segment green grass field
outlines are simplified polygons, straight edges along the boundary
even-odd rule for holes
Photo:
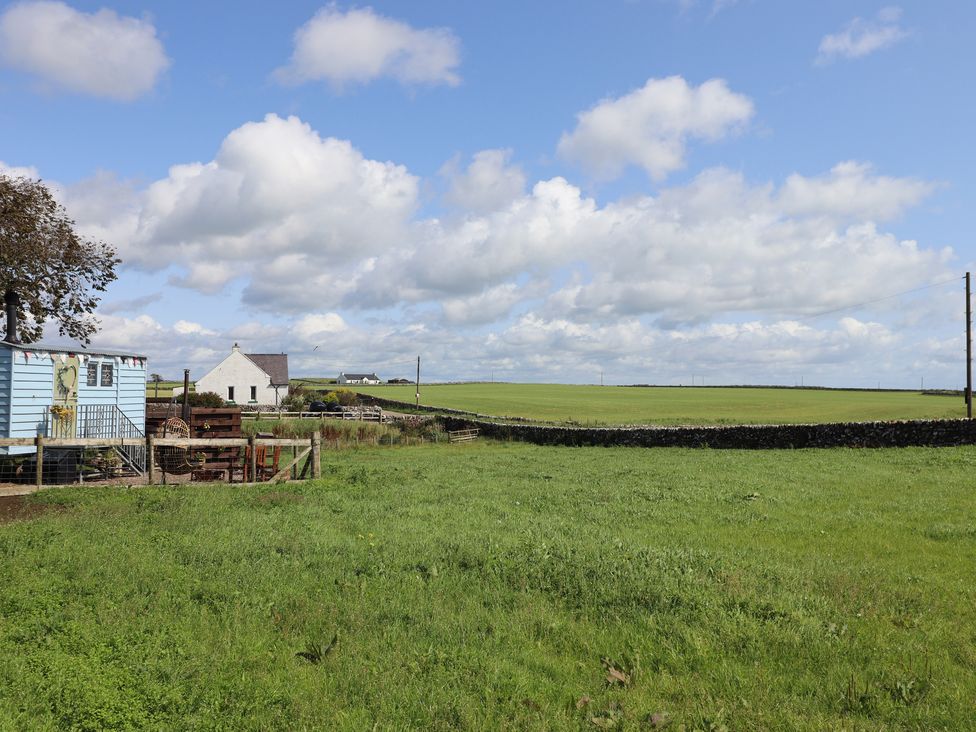
[[[184,382],[180,381],[161,381],[158,385],[158,390],[155,382],[147,382],[146,389],[146,397],[172,398],[173,394],[173,388],[178,387],[182,388]],[[191,381],[190,391],[194,392],[194,387]]]
[[[688,730],[969,729],[976,727],[976,528],[972,508],[976,448],[743,452],[542,447],[521,443],[327,451],[322,480],[278,488],[228,486],[57,489],[32,497],[52,510],[28,521],[0,525],[0,729],[646,729],[666,718]]]
[[[659,424],[663,425],[801,423],[961,417],[966,415],[962,397],[932,395],[910,392],[815,390],[810,389],[613,387],[537,384],[478,383],[421,386],[422,404],[470,411],[497,416],[508,416],[550,421],[575,421],[585,424]],[[355,387],[358,392],[414,403],[414,386],[391,385],[374,387]]]

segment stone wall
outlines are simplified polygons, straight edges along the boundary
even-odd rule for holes
[[[758,449],[860,447],[950,446],[976,444],[976,420],[931,420],[785,425],[756,425],[677,427],[621,427],[587,428],[498,422],[459,416],[446,415],[438,418],[446,430],[478,428],[482,436],[496,439],[524,441],[544,445],[583,446],[684,447],[730,449]]]

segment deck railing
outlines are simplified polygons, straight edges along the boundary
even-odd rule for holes
[[[146,468],[146,448],[144,443],[138,441],[144,438],[144,431],[137,425],[115,404],[91,404],[87,405],[77,405],[59,413],[51,412],[45,422],[43,433],[47,437],[55,439],[66,439],[77,438],[94,440],[116,438],[122,438],[123,442],[112,447],[129,467],[140,473],[144,473]]]

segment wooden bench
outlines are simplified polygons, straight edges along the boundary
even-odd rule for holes
[[[448,431],[449,442],[454,443],[472,441],[478,438],[479,434],[479,429],[475,428],[476,429],[468,429],[452,431]]]

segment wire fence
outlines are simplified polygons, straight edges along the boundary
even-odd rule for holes
[[[36,487],[82,483],[124,483],[132,485],[222,481],[241,483],[281,482],[297,479],[321,477],[321,433],[315,432],[305,439],[251,437],[226,439],[148,437],[144,438],[88,438],[72,437],[0,438],[0,451],[7,451],[7,458],[0,462],[0,482],[32,484]],[[142,470],[127,458],[127,450],[138,448],[144,452],[146,460]]]

